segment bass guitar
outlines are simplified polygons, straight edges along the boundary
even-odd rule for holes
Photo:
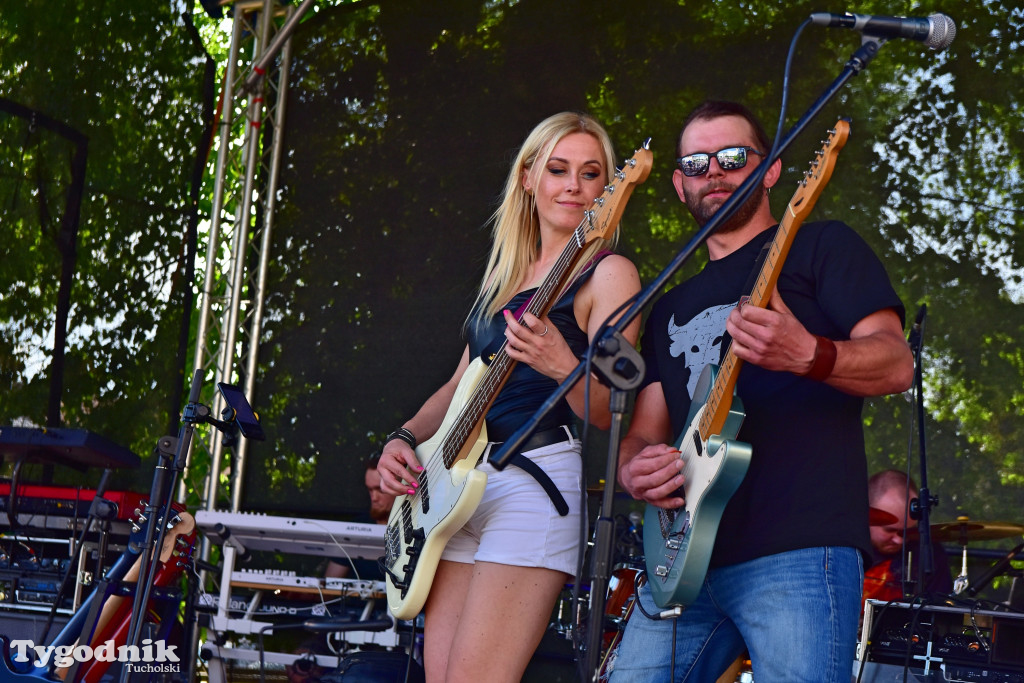
[[[416,454],[425,469],[417,478],[418,485],[414,494],[399,496],[394,502],[385,534],[384,564],[388,605],[394,616],[400,619],[412,619],[419,613],[425,602],[443,549],[453,534],[466,523],[480,502],[486,483],[486,474],[476,469],[487,442],[484,416],[516,364],[506,353],[506,343],[486,362],[479,358],[473,360],[462,377],[441,426],[433,437],[416,447]],[[556,262],[519,317],[521,323],[526,311],[542,317],[557,300],[588,243],[611,235],[618,223],[634,187],[646,180],[652,166],[652,154],[645,143],[623,166],[589,209]]]
[[[734,395],[741,363],[729,346],[720,367],[709,365],[704,368],[696,385],[686,428],[675,443],[684,462],[684,506],[673,510],[647,505],[645,512],[643,531],[646,572],[654,601],[661,607],[685,607],[695,599],[707,570],[722,512],[746,474],[752,454],[751,446],[735,439],[745,416],[741,400]],[[789,203],[751,292],[743,304],[766,307],[798,229],[813,207],[832,174],[838,154],[849,136],[849,122],[842,118],[832,130]]]

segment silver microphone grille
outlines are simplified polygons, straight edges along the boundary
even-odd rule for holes
[[[950,17],[940,13],[936,13],[929,16],[931,28],[927,37],[924,42],[925,45],[933,49],[942,50],[948,47],[954,40],[956,33],[956,25]]]

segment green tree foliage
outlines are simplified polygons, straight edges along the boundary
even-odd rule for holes
[[[686,110],[707,97],[743,100],[774,130],[780,109],[785,59],[798,26],[821,5],[809,2],[546,2],[326,2],[296,32],[285,135],[286,147],[256,404],[271,438],[250,448],[245,490],[249,506],[353,514],[363,508],[360,461],[452,371],[464,343],[458,331],[479,277],[489,237],[486,229],[515,147],[538,120],[561,109],[587,109],[608,125],[622,158],[651,136],[656,168],[627,207],[621,247],[650,282],[695,231],[669,184],[679,125]],[[933,9],[954,17],[959,33],[951,48],[939,54],[909,40],[892,40],[838,94],[785,153],[783,180],[771,198],[777,216],[834,120],[850,116],[854,132],[812,217],[832,216],[852,224],[883,258],[911,319],[922,302],[928,306],[924,329],[925,425],[930,487],[942,499],[935,516],[1019,519],[1024,495],[1020,409],[1024,396],[1020,162],[1024,140],[1020,102],[1022,12],[1013,2],[946,0]],[[72,347],[75,369],[68,378],[64,410],[69,422],[118,433],[135,448],[146,449],[167,423],[160,397],[176,370],[171,363],[180,312],[175,308],[186,169],[198,130],[198,57],[169,9],[107,8],[66,15],[31,4],[0,16],[0,80],[11,97],[67,121],[90,136],[89,193],[83,216]],[[66,185],[66,152],[58,141],[34,142],[24,122],[2,117],[4,164],[0,188],[5,234],[0,309],[0,372],[14,387],[0,402],[0,423],[41,414],[45,371],[46,331],[52,314],[54,253],[39,226],[34,169],[41,163]],[[811,27],[796,42],[784,132],[817,100],[860,44],[856,32]],[[866,416],[870,468],[918,466],[917,415],[907,395],[870,401]],[[921,15],[911,2],[865,2],[857,12]],[[603,449],[589,455],[591,476],[603,476]],[[702,250],[679,275],[702,267]]]
[[[88,428],[146,455],[171,422],[169,401],[183,382],[175,358],[182,313],[182,294],[192,283],[182,282],[189,170],[201,128],[199,105],[203,57],[184,29],[179,3],[143,3],[139,6],[82,2],[57,3],[29,2],[6,6],[0,16],[0,81],[4,97],[79,131],[89,139],[85,194],[81,209],[61,420],[63,426]],[[23,117],[0,114],[0,263],[0,372],[6,382],[0,393],[0,423],[45,424],[55,307],[61,260],[55,235],[65,209],[72,147],[65,139]]]

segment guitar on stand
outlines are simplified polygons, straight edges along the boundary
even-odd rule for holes
[[[125,584],[137,584],[140,564],[139,547],[151,520],[139,521],[130,537],[127,548],[53,641],[46,646],[52,653],[46,665],[12,657],[10,640],[0,635],[0,682],[36,680],[59,682],[66,681],[96,683],[119,656],[119,648],[127,643],[129,619],[132,609],[132,590],[122,595],[119,588]],[[166,522],[167,532],[158,560],[160,564],[156,575],[156,586],[171,587],[180,576],[191,554],[196,539],[195,522],[182,506],[174,504],[174,515]],[[151,621],[158,624],[159,637],[167,638],[176,617],[180,595],[164,611],[156,608],[157,597],[148,604]],[[91,653],[109,642],[110,657],[95,657],[83,662],[60,661],[57,656],[62,649],[73,650],[84,640],[89,641]]]
[[[646,506],[643,530],[646,571],[653,598],[659,607],[685,607],[695,599],[706,573],[722,513],[747,472],[752,453],[751,445],[735,440],[744,417],[742,402],[734,395],[742,360],[736,357],[730,345],[720,366],[706,365],[696,385],[686,428],[675,443],[684,461],[684,506],[673,511],[650,505]],[[832,174],[838,154],[849,137],[850,123],[844,119],[838,121],[789,203],[752,290],[743,304],[766,307],[798,229],[813,207]]]
[[[159,563],[154,579],[154,587],[161,588],[172,586],[181,576],[193,552],[197,536],[195,521],[191,515],[175,505],[176,511],[165,524],[167,530],[157,559]],[[90,644],[94,651],[103,644],[112,641],[116,647],[126,643],[132,609],[132,600],[130,596],[115,594],[109,596],[103,605],[95,626]],[[154,596],[147,606],[147,614],[150,621],[158,626],[157,639],[167,640],[177,615],[180,597],[161,609],[158,605],[158,597]],[[70,678],[73,683],[97,683],[112,663],[95,659],[82,664],[76,676]],[[122,581],[138,584],[140,561],[136,561]],[[70,668],[56,670],[57,677],[67,681]]]
[[[394,503],[385,536],[385,569],[388,604],[395,617],[405,620],[414,618],[424,606],[443,549],[453,534],[466,523],[480,502],[486,483],[486,474],[475,469],[488,442],[483,418],[516,364],[505,352],[506,343],[486,362],[478,357],[470,364],[458,386],[448,411],[436,435],[416,448],[416,455],[424,467],[414,494],[399,496]],[[652,167],[652,154],[645,144],[628,160],[588,211],[559,258],[524,310],[516,314],[521,323],[526,311],[542,318],[556,301],[589,242],[610,236],[618,224],[634,186],[645,181]]]

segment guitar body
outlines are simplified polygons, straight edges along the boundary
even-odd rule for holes
[[[179,579],[194,549],[197,535],[194,518],[188,512],[180,512],[172,529],[167,531],[160,554],[156,559],[158,564],[153,581],[154,587],[163,587],[171,585]],[[110,640],[116,648],[128,642],[133,603],[132,597],[111,594],[104,604],[98,617],[91,644],[94,650]],[[162,609],[157,606],[158,600],[151,597],[147,609],[147,620],[161,625],[160,632],[164,639],[169,633],[177,608],[176,604],[165,605]],[[98,683],[113,663],[94,658],[81,666],[76,679],[77,683]],[[135,564],[123,580],[136,583],[137,588],[139,565]],[[66,680],[66,669],[58,669],[55,674],[62,680]]]
[[[440,428],[434,436],[416,448],[416,455],[426,467],[416,494],[399,496],[393,505],[385,537],[385,566],[400,580],[385,582],[389,609],[396,618],[406,620],[414,618],[424,606],[442,552],[448,541],[468,520],[476,509],[483,495],[487,480],[486,474],[476,469],[487,442],[485,426],[480,422],[475,436],[468,439],[459,458],[449,467],[438,466],[438,450],[453,426],[468,398],[488,368],[479,358],[469,365],[460,382]]]
[[[721,434],[702,440],[698,429],[717,371],[717,366],[708,365],[703,370],[694,391],[694,400],[687,422],[688,426],[675,445],[686,465],[683,471],[684,477],[685,505],[677,510],[667,510],[650,505],[646,508],[643,529],[644,550],[648,581],[656,604],[662,607],[686,606],[695,600],[707,570],[721,517],[725,507],[746,474],[752,454],[751,445],[734,440],[745,416],[740,400],[734,397]]]
[[[48,645],[53,648],[78,646],[83,629],[90,627],[93,631],[90,641],[93,650],[111,639],[114,650],[127,642],[132,603],[132,598],[119,595],[112,595],[96,587],[64,627]],[[194,519],[182,506],[174,503],[174,516],[165,535],[164,543],[156,560],[159,564],[153,584],[160,587],[170,585],[180,577],[195,545],[196,535]],[[14,662],[8,637],[0,635],[0,683],[29,683],[42,681],[60,683],[66,679],[69,667],[55,668],[52,657],[48,666],[36,666],[30,662]],[[146,529],[151,522],[147,520],[131,535],[127,548],[120,558],[106,571],[105,579],[112,583],[138,583],[140,545],[145,541]],[[97,683],[113,662],[93,659],[82,663],[75,681],[81,683]],[[85,624],[93,602],[103,601],[94,625]],[[150,612],[152,616],[155,599],[150,601]],[[171,614],[177,612],[177,605],[171,605]]]

